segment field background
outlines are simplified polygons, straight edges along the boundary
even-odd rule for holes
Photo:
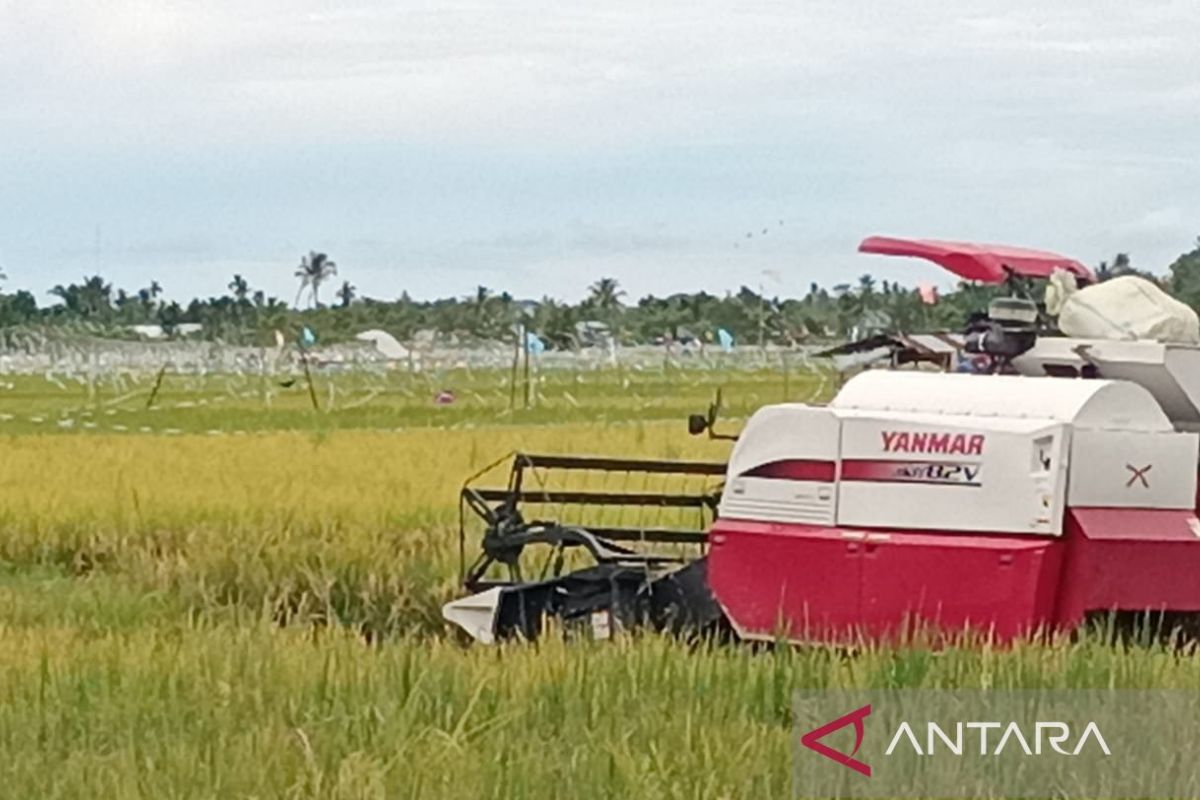
[[[789,706],[792,690],[817,687],[1200,687],[1200,672],[1192,659],[1157,647],[1113,648],[1090,638],[996,650],[968,643],[932,654],[918,646],[847,650],[690,646],[651,635],[605,644],[547,639],[535,645],[468,647],[440,620],[439,605],[458,591],[457,490],[465,477],[512,450],[724,460],[729,445],[686,436],[683,422],[721,387],[731,425],[764,402],[823,399],[834,384],[823,372],[768,369],[660,368],[547,371],[538,377],[531,408],[512,410],[507,372],[493,370],[317,375],[320,411],[313,411],[306,385],[266,377],[167,375],[150,408],[151,379],[69,380],[50,375],[6,377],[0,392],[0,727],[4,796],[149,798],[308,797],[364,798],[505,797],[790,798]],[[448,389],[455,402],[437,406],[433,396]]]

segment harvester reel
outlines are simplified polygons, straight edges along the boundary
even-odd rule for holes
[[[468,567],[463,563],[463,585],[482,599],[455,612],[470,615],[483,603],[493,603],[494,621],[488,636],[535,638],[546,619],[555,619],[568,626],[594,628],[602,618],[615,630],[642,623],[673,631],[720,615],[703,580],[703,548],[719,490],[714,484],[725,474],[724,463],[599,458],[516,453],[505,488],[491,488],[473,483],[491,468],[475,476],[462,490],[460,545],[465,548],[466,508],[483,522],[482,550]],[[532,569],[525,549],[530,545],[547,547],[539,568]],[[585,473],[605,474],[603,485],[597,488]],[[613,488],[607,476],[623,476],[627,485]],[[650,544],[672,544],[670,551],[649,552]],[[497,564],[505,566],[506,578],[488,572]],[[569,551],[588,554],[586,559],[567,558]],[[567,516],[553,519],[531,517],[548,513]],[[719,399],[709,413],[715,421]],[[685,527],[689,516],[696,521],[696,527]],[[682,547],[700,548],[686,555]]]
[[[493,563],[500,563],[508,568],[510,579],[516,581],[522,580],[518,561],[528,539],[527,535],[528,527],[518,511],[514,500],[507,499],[493,507],[476,491],[466,487],[461,494],[464,503],[485,523],[485,529],[482,544],[482,551],[467,573],[469,580],[479,580]]]

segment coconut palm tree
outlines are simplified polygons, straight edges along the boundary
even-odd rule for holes
[[[624,290],[620,289],[617,279],[605,277],[600,279],[589,287],[589,296],[588,301],[592,306],[601,311],[609,311],[618,308],[622,305],[621,298],[625,296]]]
[[[493,312],[497,300],[489,288],[479,285],[474,294],[465,298],[464,305],[468,312],[467,325],[473,335],[484,337],[491,336],[496,325],[495,316]]]
[[[246,299],[249,293],[249,285],[247,280],[240,274],[235,274],[228,285],[228,289],[232,292],[234,298],[240,302]]]
[[[47,293],[53,296],[59,298],[68,312],[72,315],[78,315],[83,313],[83,305],[79,288],[76,284],[72,283],[65,286],[61,284],[56,285]]]
[[[319,287],[323,282],[337,273],[337,265],[324,253],[311,251],[307,256],[302,257],[300,264],[294,272],[294,276],[301,279],[294,306],[298,306],[305,289],[310,289],[313,307],[319,306]]]
[[[861,310],[866,311],[875,308],[877,304],[876,282],[873,276],[868,273],[860,276],[857,291],[859,298]]]
[[[61,299],[67,311],[72,315],[95,318],[103,315],[112,310],[113,287],[100,276],[85,277],[83,284],[56,285],[48,293]]]
[[[96,275],[86,279],[83,288],[88,307],[93,314],[99,314],[111,309],[111,304],[113,288],[111,284],[106,282],[101,276]]]
[[[336,295],[341,302],[341,307],[345,308],[350,305],[357,295],[357,287],[353,286],[348,280],[343,282],[342,286],[337,290]]]

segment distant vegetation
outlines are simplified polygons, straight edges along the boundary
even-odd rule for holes
[[[102,336],[132,336],[132,325],[158,325],[170,335],[186,323],[202,325],[200,337],[235,344],[270,344],[276,330],[293,331],[302,324],[310,327],[325,341],[344,340],[365,329],[382,328],[404,342],[422,330],[461,340],[510,340],[520,319],[552,348],[578,347],[578,323],[602,323],[623,343],[714,338],[717,328],[728,330],[740,344],[788,344],[842,337],[874,326],[908,331],[960,327],[969,312],[981,308],[996,289],[964,283],[932,304],[924,303],[916,289],[862,275],[857,281],[826,288],[813,283],[803,297],[779,297],[748,287],[720,296],[699,292],[630,300],[615,279],[604,277],[591,284],[586,300],[572,305],[549,297],[522,300],[507,292],[480,286],[468,296],[418,302],[406,292],[391,300],[361,297],[351,281],[343,279],[332,292],[333,304],[321,303],[322,291],[339,276],[338,265],[325,253],[309,252],[293,270],[299,287],[292,305],[255,288],[240,273],[232,276],[222,294],[182,302],[166,299],[158,280],[134,291],[118,288],[98,274],[48,291],[59,302],[43,304],[28,289],[0,294],[0,328],[43,325],[74,326]],[[1194,249],[1178,257],[1161,278],[1135,268],[1124,253],[1096,267],[1100,279],[1131,273],[1154,278],[1179,299],[1200,308],[1200,238]]]

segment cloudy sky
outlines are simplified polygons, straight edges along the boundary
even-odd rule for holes
[[[769,291],[800,294],[811,280],[834,285],[867,271],[912,283],[937,273],[914,262],[855,255],[857,241],[871,233],[999,241],[1057,250],[1092,263],[1127,249],[1138,266],[1159,270],[1200,235],[1200,55],[1195,32],[1200,0],[987,0],[738,2],[465,3],[382,0],[0,0],[0,263],[11,287],[46,288],[96,271],[131,289],[157,277],[173,297],[222,293],[233,272],[290,300],[293,267],[308,249],[326,250],[364,293],[379,297],[465,294],[480,284],[526,296],[578,297],[600,275],[616,276],[632,295],[765,284]]]

